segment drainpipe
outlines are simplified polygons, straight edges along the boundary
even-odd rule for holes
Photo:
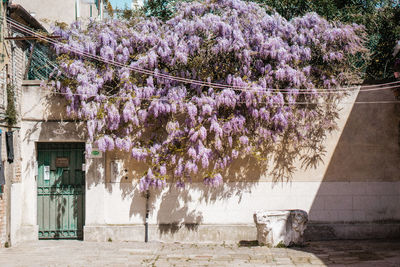
[[[104,5],[103,0],[98,0],[99,2],[98,6],[99,10],[99,17],[101,21],[103,18],[103,13]]]
[[[145,194],[146,200],[146,207],[145,224],[145,241],[147,244],[148,240],[148,228],[149,212],[149,200],[150,194],[148,189]]]
[[[75,13],[76,19],[77,21],[79,17],[80,19],[80,0],[75,0]]]

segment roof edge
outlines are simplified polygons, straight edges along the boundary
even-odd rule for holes
[[[22,22],[21,19],[23,20],[24,24],[33,28],[37,30],[39,30],[43,31],[47,33],[47,31],[42,24],[35,19],[28,11],[19,4],[10,4],[9,7],[9,16],[14,19],[20,21],[18,22]],[[17,19],[20,18],[19,20]]]

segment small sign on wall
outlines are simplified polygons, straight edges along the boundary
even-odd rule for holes
[[[50,166],[44,166],[44,178],[43,178],[46,182],[46,180],[50,180]]]
[[[57,157],[55,162],[55,166],[61,168],[67,168],[69,165],[69,158],[67,157]]]
[[[91,154],[90,152],[89,158],[102,158],[102,153],[99,149],[95,148],[93,150],[92,148]]]

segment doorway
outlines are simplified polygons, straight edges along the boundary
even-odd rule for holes
[[[83,239],[83,229],[85,218],[85,159],[84,155],[85,143],[67,143],[37,143],[38,178],[37,181],[37,219],[39,227],[39,239]]]

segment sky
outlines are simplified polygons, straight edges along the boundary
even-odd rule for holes
[[[131,6],[132,0],[110,0],[110,2],[114,9],[116,8],[121,9],[122,9],[126,6],[125,5],[129,8],[131,8]]]

